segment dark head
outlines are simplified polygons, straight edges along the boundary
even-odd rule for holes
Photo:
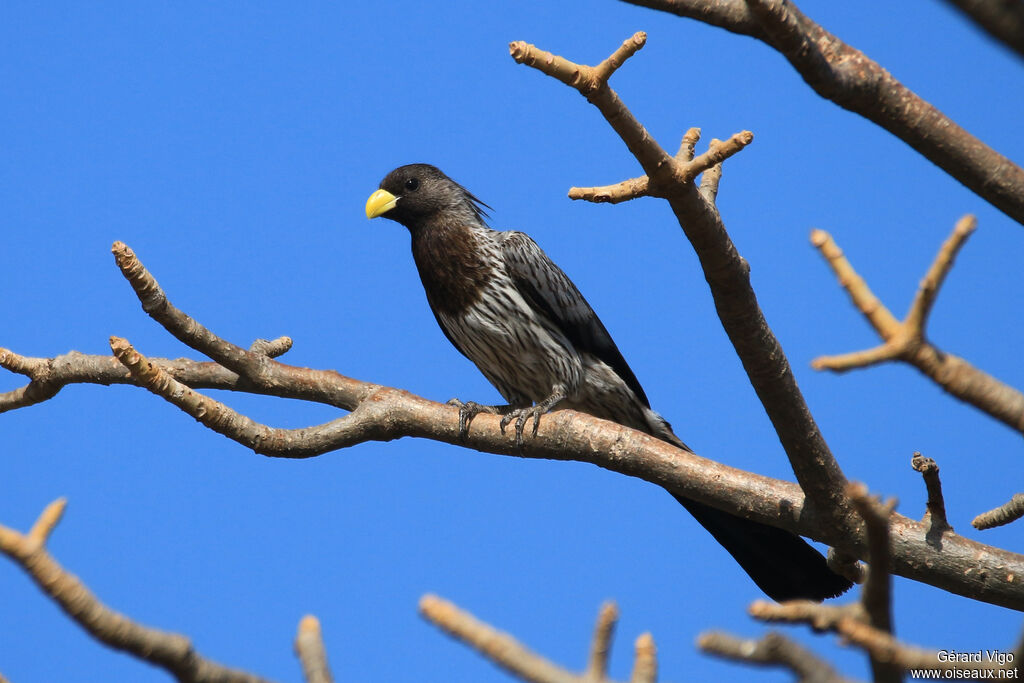
[[[411,229],[443,214],[469,221],[481,222],[486,215],[481,207],[486,206],[464,188],[435,167],[427,164],[412,164],[397,168],[389,173],[381,182],[378,190],[371,194],[366,204],[366,216],[371,219],[380,216],[397,221]]]

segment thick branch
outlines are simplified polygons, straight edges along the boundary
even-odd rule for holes
[[[870,120],[901,139],[944,171],[1019,223],[1024,223],[1024,170],[973,136],[897,80],[885,69],[808,18],[791,1],[773,0],[624,0],[631,3],[694,19],[760,40],[784,55],[805,80],[819,95]]]
[[[490,453],[521,457],[588,462],[625,475],[639,477],[675,493],[836,546],[847,554],[864,557],[866,545],[859,531],[848,535],[805,506],[803,494],[797,485],[738,470],[682,451],[662,441],[627,428],[574,411],[556,411],[542,419],[538,435],[517,449],[512,435],[501,435],[498,416],[477,415],[465,440],[459,437],[457,408],[433,402],[401,390],[365,383],[333,373],[272,363],[275,389],[260,392],[285,397],[301,397],[334,405],[352,402],[357,407],[365,397],[381,424],[362,433],[378,441],[411,436],[427,438]],[[1024,591],[1017,577],[1024,576],[1024,557],[948,534],[940,550],[927,543],[930,526],[894,514],[893,572],[983,601],[1024,610]],[[243,444],[259,453],[284,457],[308,457],[333,450],[354,441],[342,428],[333,436],[324,427],[306,430],[280,430],[288,434],[274,439],[254,439]],[[162,368],[179,362],[159,359],[147,362]],[[78,354],[76,358],[90,367],[97,357]],[[115,358],[105,358],[105,365],[119,364]],[[274,441],[279,450],[267,450]],[[279,448],[291,438],[291,446]]]
[[[45,543],[61,517],[66,503],[61,498],[46,508],[29,533],[25,535],[0,525],[0,551],[16,562],[61,609],[93,637],[106,645],[162,668],[182,682],[195,683],[269,683],[267,679],[242,671],[229,668],[203,657],[196,652],[186,637],[144,626],[102,604],[77,577],[64,570],[46,550]]]
[[[207,363],[146,359],[123,342],[115,343],[125,367],[116,359],[67,353],[58,364],[52,359],[29,359],[7,352],[3,354],[14,366],[63,367],[57,374],[62,382],[121,382],[142,385],[256,452],[279,457],[308,457],[368,440],[390,440],[408,436],[426,438],[491,453],[523,457],[587,462],[656,484],[672,493],[833,545],[847,555],[865,557],[866,539],[859,527],[859,518],[826,516],[819,507],[806,506],[802,489],[796,485],[731,468],[676,448],[663,441],[622,426],[569,410],[555,412],[542,419],[538,435],[517,448],[513,434],[501,434],[499,415],[480,414],[465,437],[459,433],[459,408],[439,404],[400,390],[359,381],[331,372],[292,367],[266,358],[259,393],[318,401],[352,410],[352,414],[322,426],[296,430],[276,430],[253,421],[198,393],[173,377],[175,372],[224,388],[247,390],[236,375]],[[950,535],[939,550],[926,543],[927,526],[894,514],[892,560],[894,573],[980,600],[1023,610],[1024,557]],[[215,346],[223,348],[227,343],[208,332]],[[185,315],[185,325],[198,325]],[[102,369],[99,380],[90,372]]]
[[[977,225],[973,216],[965,216],[956,225],[951,235],[944,243],[921,283],[904,321],[897,320],[872,292],[864,280],[858,275],[830,235],[821,229],[812,231],[811,242],[823,255],[852,301],[883,340],[883,345],[868,350],[836,356],[822,356],[812,361],[812,367],[840,372],[898,359],[913,366],[953,396],[974,406],[1017,431],[1024,433],[1024,394],[954,355],[943,352],[926,339],[927,318],[942,283],[953,264],[956,255]]]
[[[830,518],[836,528],[844,528],[849,512],[845,491],[846,480],[813,419],[800,391],[784,353],[764,318],[749,280],[749,267],[736,251],[714,206],[705,199],[686,170],[689,165],[667,154],[632,115],[613,90],[606,85],[596,90],[584,93],[625,143],[646,172],[653,194],[667,199],[699,258],[721,321],[785,449],[798,481],[816,510]],[[512,57],[584,92],[567,74],[579,71],[585,68],[523,42],[516,42],[511,47]],[[739,140],[750,140],[743,133]]]

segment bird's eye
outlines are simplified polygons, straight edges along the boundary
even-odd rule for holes
[[[405,183],[405,188],[410,191],[414,191],[418,189],[419,185],[419,182],[417,178],[409,178]]]

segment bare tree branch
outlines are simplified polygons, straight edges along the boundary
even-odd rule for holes
[[[420,612],[423,617],[452,637],[462,642],[517,678],[534,683],[615,683],[607,675],[607,661],[614,624],[617,618],[617,611],[613,603],[605,603],[600,611],[591,646],[587,669],[581,674],[574,673],[532,652],[512,636],[498,630],[442,598],[427,594],[420,599]],[[630,683],[657,683],[657,661],[654,641],[649,632],[638,636],[633,670]]]
[[[1008,524],[1024,516],[1024,493],[1019,493],[1012,496],[1008,502],[992,510],[977,516],[972,522],[973,526],[978,529],[987,529]]]
[[[675,158],[677,162],[684,162],[679,173],[678,182],[689,182],[701,174],[709,175],[707,182],[709,186],[713,183],[715,192],[708,201],[712,204],[717,193],[717,180],[721,175],[721,165],[724,160],[736,154],[753,141],[753,135],[749,130],[735,134],[724,142],[712,138],[708,151],[693,159],[693,148],[681,148],[680,152],[688,151],[690,156],[684,160],[678,153]],[[645,175],[608,186],[594,187],[571,187],[567,195],[572,199],[589,201],[596,203],[608,203],[615,204],[645,196],[659,196],[650,187],[649,178]]]
[[[857,605],[838,606],[815,603],[807,601],[797,601],[780,604],[758,601],[750,606],[750,614],[760,620],[771,622],[804,623],[819,631],[830,631],[836,633],[852,644],[865,650],[873,658],[890,663],[902,669],[951,669],[959,671],[1013,669],[1015,662],[986,661],[982,662],[954,662],[941,660],[937,650],[929,650],[901,642],[889,634],[866,623],[858,617]]]
[[[912,365],[953,396],[972,405],[1019,432],[1024,433],[1024,394],[970,364],[964,359],[940,350],[926,339],[927,318],[939,289],[954,260],[956,254],[976,227],[974,216],[965,216],[956,225],[951,235],[944,243],[921,283],[906,317],[902,322],[896,319],[871,291],[865,281],[858,275],[830,235],[822,230],[812,230],[811,241],[825,258],[852,301],[883,340],[883,344],[870,350],[817,358],[812,361],[812,367],[840,372],[884,362],[899,360]]]
[[[898,516],[893,514],[894,500],[884,504],[868,494],[863,484],[853,483],[850,487],[850,498],[865,523],[868,538],[870,565],[867,578],[858,603],[843,606],[825,605],[809,601],[792,601],[780,604],[758,601],[750,605],[749,612],[754,618],[771,622],[806,623],[818,631],[832,631],[869,653],[875,682],[902,680],[901,672],[908,669],[939,669],[976,672],[971,677],[978,678],[977,671],[1013,669],[1016,665],[1014,656],[1001,661],[997,658],[980,662],[951,662],[939,657],[938,651],[931,651],[899,642],[892,634],[890,562],[898,545],[898,533],[892,529]]]
[[[956,8],[1007,47],[1016,52],[1020,57],[1024,57],[1024,0],[946,0],[946,3]]]
[[[300,621],[295,642],[295,651],[300,661],[307,683],[332,683],[333,679],[328,664],[319,620],[314,615],[306,615]]]
[[[710,632],[701,634],[697,642],[698,647],[705,652],[724,658],[760,665],[785,667],[796,674],[798,683],[855,683],[850,679],[841,676],[829,663],[790,639],[778,632],[770,631],[758,640],[738,638],[725,632]]]
[[[736,250],[727,233],[717,210],[693,183],[696,160],[688,162],[669,156],[635,118],[618,96],[605,82],[595,89],[584,89],[575,75],[591,69],[519,41],[511,44],[510,51],[516,61],[530,66],[579,90],[601,113],[641,165],[648,179],[650,194],[667,199],[680,225],[696,251],[716,305],[716,310],[754,388],[775,428],[801,486],[816,511],[830,518],[835,528],[844,528],[849,518],[849,503],[845,499],[846,480],[813,419],[796,382],[781,346],[766,322],[749,280],[749,267]],[[753,137],[747,132],[734,136],[737,151]],[[707,168],[721,162],[719,157],[712,153]]]
[[[938,466],[933,459],[923,457],[920,452],[915,452],[912,461],[912,466],[916,471],[921,472],[925,483],[927,492],[926,513],[923,522],[930,524],[929,539],[934,545],[941,543],[941,538],[944,533],[953,531],[947,520]]]
[[[820,96],[870,120],[899,138],[968,188],[1018,222],[1024,224],[1024,170],[973,136],[897,80],[884,68],[807,17],[790,0],[624,0],[631,3],[694,19],[760,40],[784,55],[805,80]]]
[[[218,364],[187,359],[148,359],[158,368],[180,382],[194,389],[221,389],[304,400],[332,405],[347,410],[358,404],[364,391],[372,391],[372,386],[350,379],[332,371],[313,370],[289,366],[288,381],[284,386],[257,386]],[[19,369],[34,368],[31,382],[24,387],[0,394],[0,413],[33,405],[53,397],[60,389],[69,384],[95,384],[104,385],[119,384],[138,385],[126,367],[113,356],[88,355],[74,351],[52,358],[34,358],[19,355],[8,349],[0,348],[0,366],[20,374],[28,374]],[[34,392],[33,385],[45,385],[51,389],[45,397],[28,398]]]
[[[45,509],[27,535],[0,525],[0,551],[17,563],[62,610],[93,637],[108,646],[164,669],[182,683],[269,683],[268,679],[227,667],[201,656],[184,636],[144,626],[102,604],[77,577],[64,570],[46,550],[45,543],[62,516],[67,501],[59,498]]]
[[[259,453],[280,457],[309,457],[368,440],[390,440],[406,436],[427,438],[491,453],[524,457],[587,462],[630,476],[640,477],[676,494],[836,546],[849,555],[864,556],[867,540],[857,528],[859,518],[845,517],[837,524],[818,508],[806,505],[803,491],[798,486],[729,467],[680,450],[660,440],[622,426],[569,410],[554,412],[543,421],[539,433],[520,448],[515,445],[514,436],[501,434],[498,415],[479,414],[467,436],[459,435],[457,408],[436,403],[403,391],[357,380],[332,372],[289,366],[262,356],[259,387],[222,368],[216,372],[209,363],[145,359],[125,342],[114,340],[120,360],[72,353],[56,359],[28,359],[8,351],[0,352],[7,367],[54,368],[47,381],[60,383],[117,381],[146,387],[213,428]],[[947,539],[940,552],[926,543],[927,526],[894,514],[892,524],[900,543],[893,551],[893,572],[983,601],[1024,610],[1024,588],[1016,577],[1024,576],[1024,557],[954,536]],[[253,421],[173,378],[171,370],[216,386],[320,402],[351,410],[350,414],[323,425],[295,430],[277,430]],[[198,336],[183,335],[202,349],[228,349],[234,355],[250,353],[223,340],[175,308],[161,294],[163,315],[172,310],[176,328],[203,331]],[[141,267],[133,269],[144,293],[156,290],[152,276],[140,277]]]
[[[420,602],[420,613],[426,619],[454,638],[461,641],[495,664],[517,677],[532,683],[583,683],[584,679],[532,652],[511,636],[497,630],[447,601],[432,595],[425,595]],[[602,683],[609,679],[598,679],[598,683]]]

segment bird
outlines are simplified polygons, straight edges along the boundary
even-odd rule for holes
[[[668,421],[652,409],[643,388],[599,318],[573,282],[526,233],[495,230],[487,225],[489,206],[431,164],[411,164],[398,167],[386,175],[366,202],[366,218],[384,217],[404,225],[411,234],[412,253],[430,307],[443,333],[457,350],[475,364],[508,404],[493,406],[455,399],[448,402],[459,407],[459,431],[464,437],[474,416],[481,413],[501,414],[501,430],[515,420],[516,442],[521,448],[525,426],[532,420],[532,434],[536,435],[541,416],[557,408],[569,408],[636,429],[689,452],[694,452],[674,433]],[[801,537],[789,531],[743,518],[697,501],[672,494],[725,549],[763,592],[776,601],[798,599],[821,600],[838,596],[851,587],[851,581],[831,570],[824,557]]]

